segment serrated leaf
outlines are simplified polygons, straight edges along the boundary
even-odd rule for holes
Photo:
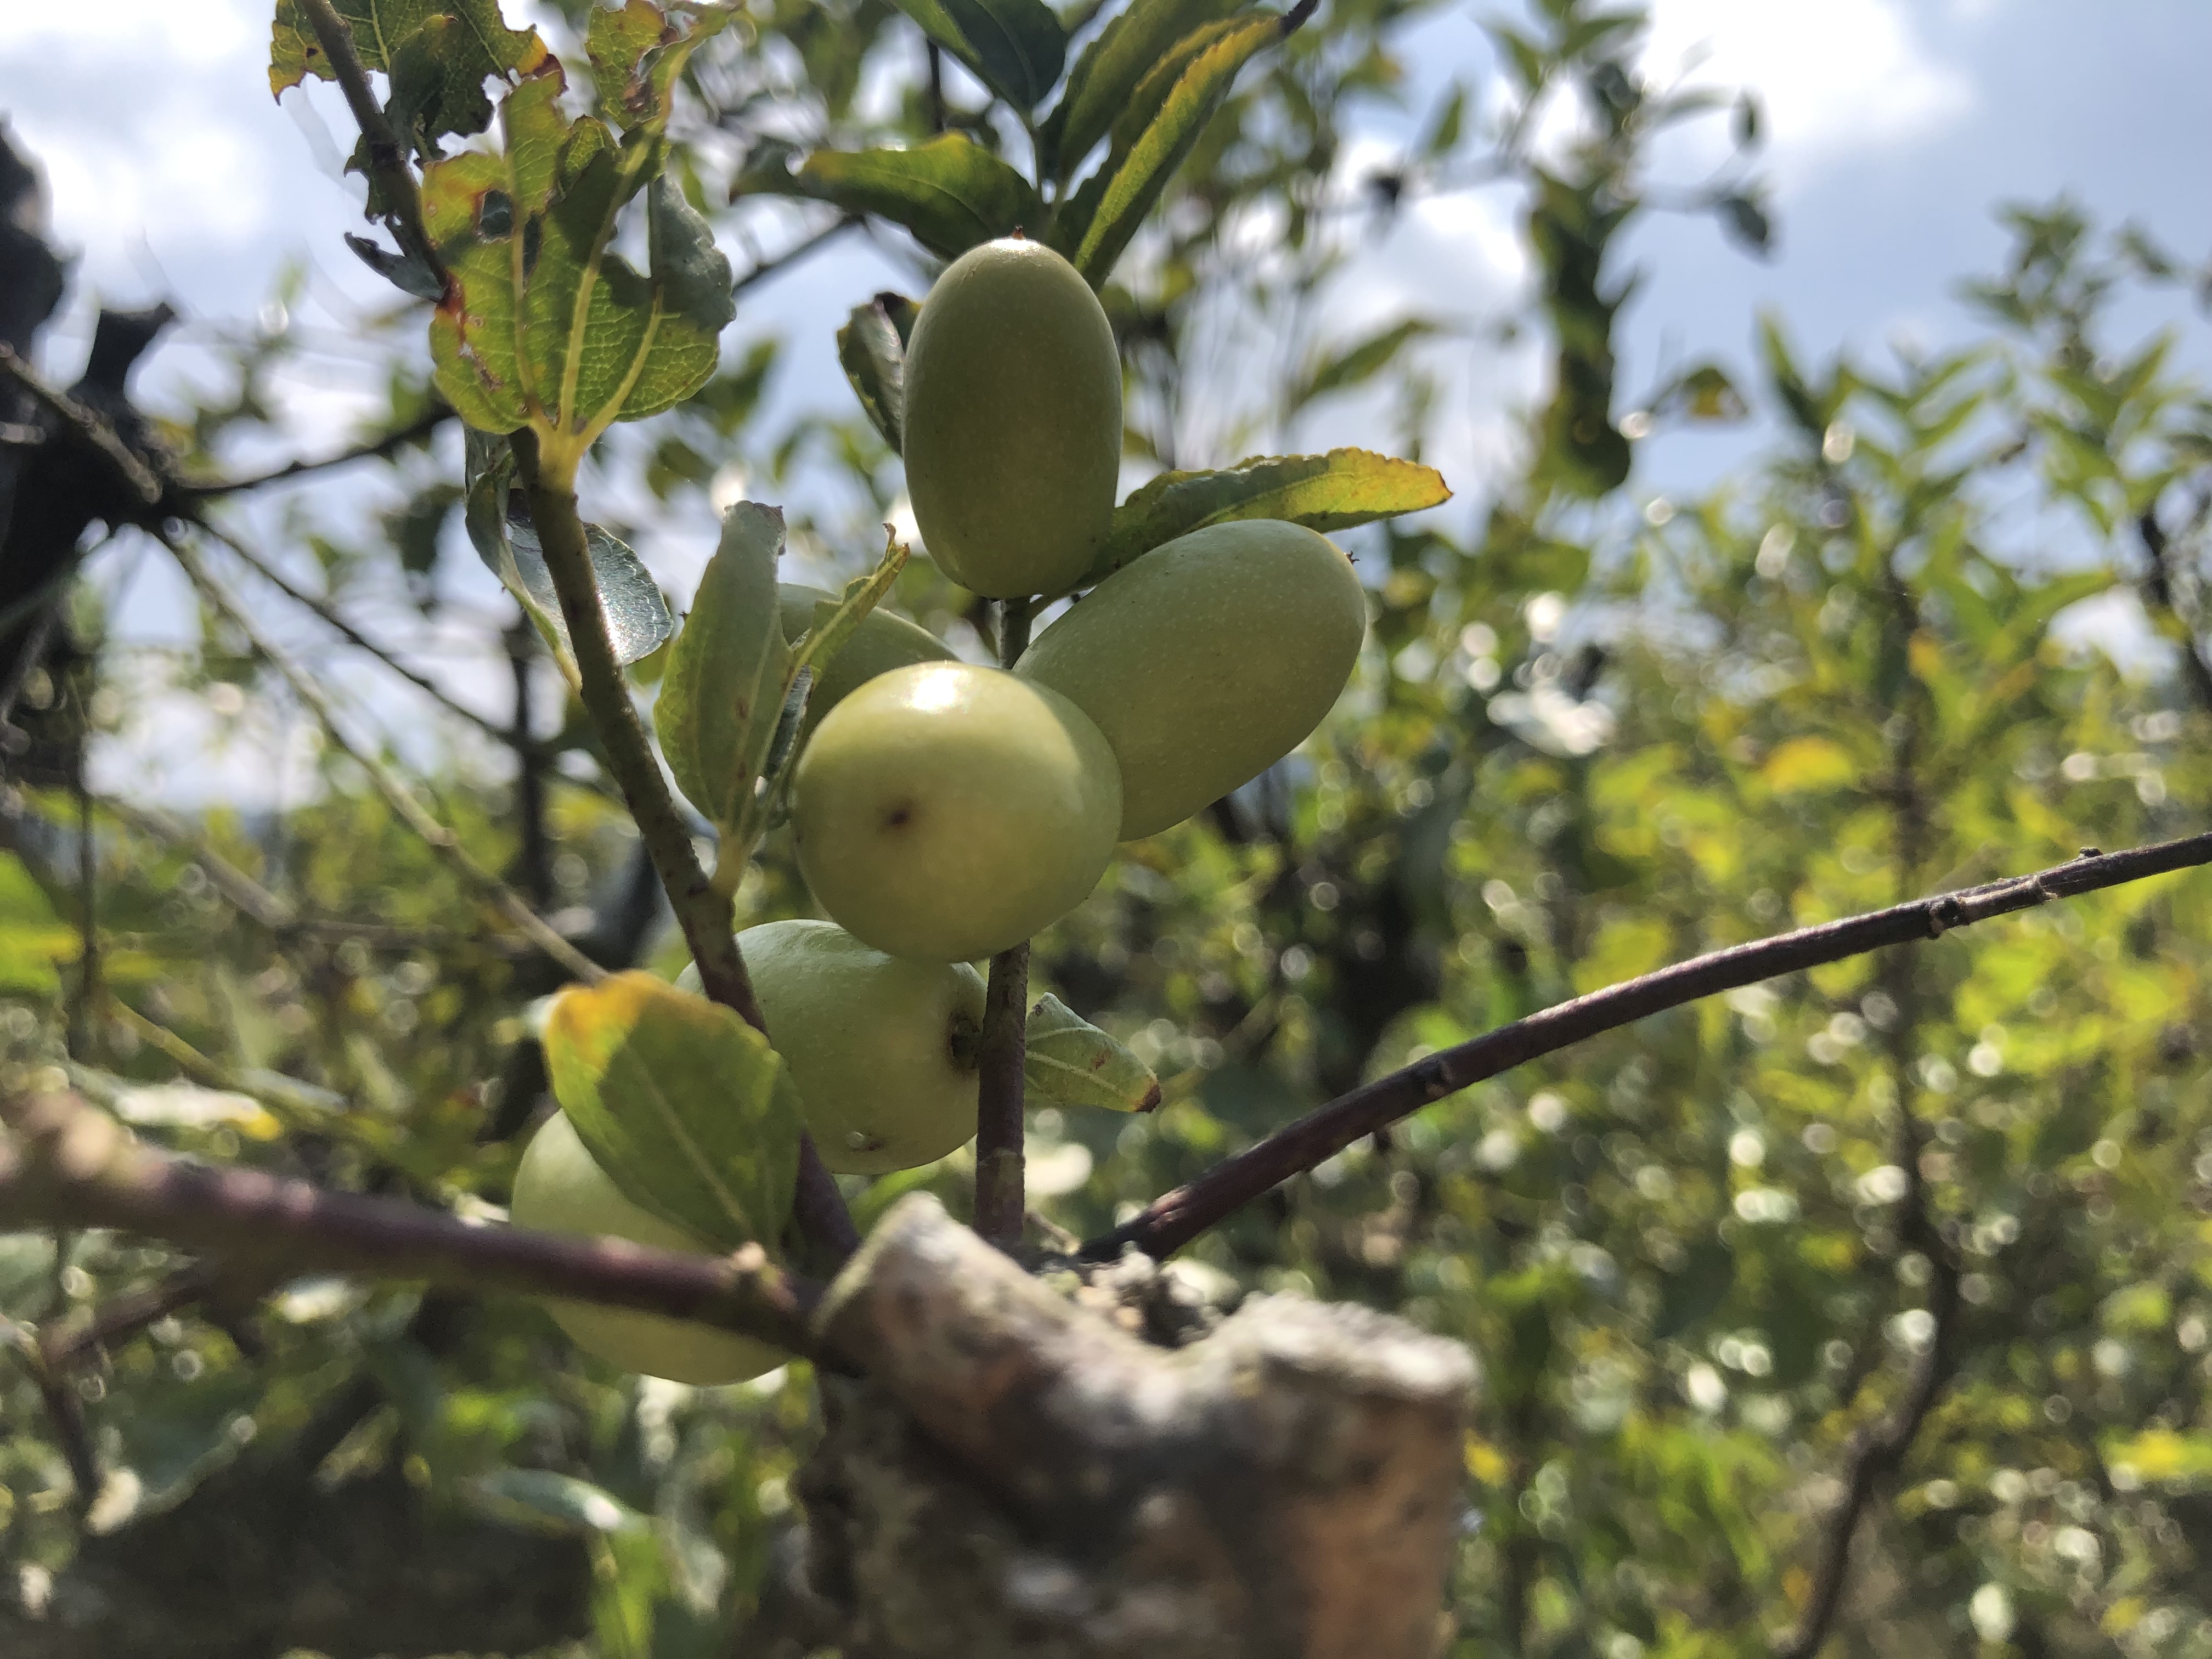
[[[424,223],[453,279],[432,319],[429,335],[439,386],[469,424],[493,433],[533,426],[549,458],[570,465],[611,421],[641,418],[689,398],[712,377],[718,358],[719,307],[703,294],[720,257],[680,204],[649,215],[653,260],[642,276],[608,248],[619,212],[660,173],[665,106],[619,139],[595,118],[570,122],[560,105],[566,79],[552,61],[512,88],[503,101],[500,154],[466,153],[427,166],[422,185]]]
[[[556,1000],[546,1024],[544,1048],[553,1093],[593,1158],[629,1199],[714,1247],[730,1250],[750,1241],[773,1246],[790,1217],[801,1127],[797,1093],[783,1062],[764,1037],[733,1012],[640,970],[615,975],[594,987],[571,987]]]
[[[779,194],[827,202],[851,212],[872,215],[901,225],[932,252],[951,259],[969,248],[1044,222],[1045,208],[1027,180],[998,156],[960,133],[952,131],[909,149],[879,149],[855,151],[815,149],[794,168],[791,147],[777,144],[760,146],[732,187],[738,194]]]
[[[1048,94],[1060,77],[1065,59],[1066,30],[1043,0],[894,0],[899,9],[918,24],[930,39],[958,58],[992,90],[1025,116]]]
[[[347,27],[364,67],[392,77],[392,114],[399,131],[433,155],[439,138],[482,132],[489,121],[492,108],[482,88],[487,77],[532,74],[550,60],[547,48],[533,30],[507,27],[495,0],[335,0],[334,9]],[[272,93],[278,95],[310,76],[335,79],[312,27],[301,14],[296,0],[277,0],[272,25],[270,76]]]
[[[522,495],[514,489],[514,463],[505,442],[472,428],[466,433],[465,521],[472,544],[481,558],[522,606],[572,681],[576,676],[573,648],[556,588]],[[626,665],[639,660],[658,648],[674,631],[674,623],[658,585],[631,549],[601,526],[588,523],[584,526],[591,565],[617,660]]]
[[[741,501],[726,516],[717,550],[702,574],[690,613],[672,651],[654,712],[656,732],[675,780],[688,799],[717,826],[733,826],[743,814],[763,774],[782,708],[792,665],[779,620],[776,568],[785,540],[781,510]]]
[[[1242,8],[1243,0],[1139,0],[1108,23],[1079,58],[1061,97],[1039,129],[1040,173],[1064,181],[1124,113],[1137,87],[1174,47],[1200,26],[1231,16]]]
[[[1432,467],[1346,447],[1316,456],[1252,458],[1220,471],[1169,471],[1148,482],[1115,509],[1106,553],[1085,581],[1095,582],[1154,547],[1208,525],[1240,520],[1270,519],[1297,523],[1325,533],[1440,505],[1452,494]]]
[[[836,334],[840,363],[871,422],[896,453],[902,451],[903,355],[921,307],[903,296],[885,291],[854,310]]]
[[[1032,1103],[1097,1108],[1124,1112],[1148,1112],[1159,1104],[1160,1092],[1156,1074],[1127,1048],[1107,1033],[1083,1020],[1057,998],[1047,994],[1032,1008],[1027,1018],[1024,1076],[1026,1095]]]
[[[1095,288],[1101,285],[1229,91],[1238,70],[1257,51],[1281,37],[1281,19],[1265,15],[1207,26],[1194,33],[1139,84],[1121,121],[1116,123],[1108,157],[1059,210],[1052,233],[1052,246],[1067,256]],[[1185,62],[1178,55],[1191,44],[1199,47]]]

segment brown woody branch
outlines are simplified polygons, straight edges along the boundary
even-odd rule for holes
[[[653,751],[613,650],[590,560],[578,501],[570,482],[550,478],[542,471],[535,437],[526,427],[513,436],[512,448],[576,659],[579,692],[698,969],[704,994],[765,1033],[765,1023],[735,939],[733,900],[716,889],[694,850],[691,836]],[[802,1133],[794,1218],[801,1232],[836,1264],[849,1255],[860,1240],[842,1195],[810,1139]]]
[[[334,1191],[262,1171],[198,1164],[138,1145],[119,1124],[58,1088],[0,1100],[0,1227],[101,1226],[161,1238],[220,1256],[228,1269],[246,1274],[264,1267],[283,1277],[323,1271],[592,1302],[707,1324],[754,1337],[799,1354],[816,1351],[806,1325],[819,1289],[779,1270],[757,1244],[720,1259],[651,1249],[613,1239],[584,1239],[507,1226],[471,1224],[447,1213],[397,1200]]]
[[[454,410],[440,402],[413,421],[342,452],[316,459],[296,459],[272,471],[239,478],[182,486],[185,493],[198,501],[246,492],[363,460],[386,459],[404,448],[428,438],[442,425],[455,417]]]
[[[1573,1000],[1441,1052],[1344,1095],[1155,1201],[1129,1222],[1085,1244],[1087,1259],[1110,1259],[1131,1245],[1156,1256],[1173,1251],[1255,1198],[1364,1138],[1465,1087],[1605,1032],[1710,995],[1887,946],[1938,938],[1954,928],[2160,874],[2212,863],[2212,832],[2115,854],[2089,850],[2066,865],[1723,950]]]
[[[423,264],[443,285],[448,277],[427,233],[418,184],[408,162],[407,149],[378,101],[345,23],[329,0],[299,0],[363,137],[369,172],[389,208],[387,222],[404,251]]]
[[[106,419],[63,392],[46,384],[10,345],[0,341],[0,374],[6,376],[70,427],[78,436],[94,448],[133,495],[141,507],[149,510],[160,507],[167,494],[164,481],[147,462],[130,449]]]
[[[1024,1062],[1030,945],[1025,941],[992,957],[978,1052],[979,1107],[973,1226],[981,1237],[1006,1249],[1020,1244],[1026,1211],[1024,1153]],[[1001,665],[1010,670],[1027,647],[1032,605],[1027,599],[1013,599],[1000,605],[997,646]]]

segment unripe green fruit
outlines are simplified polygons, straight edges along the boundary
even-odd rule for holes
[[[825,1165],[837,1173],[879,1174],[932,1163],[961,1146],[976,1133],[979,1079],[975,1051],[987,993],[982,977],[965,962],[918,962],[886,956],[828,921],[801,920],[769,923],[746,929],[736,937],[772,1042],[787,1063],[801,1098],[805,1119]],[[696,990],[697,969],[687,967],[678,983]]]
[[[517,1170],[510,1206],[510,1218],[517,1225],[568,1235],[607,1235],[643,1246],[678,1252],[707,1253],[690,1234],[632,1203],[595,1162],[564,1114],[556,1112],[533,1136]],[[732,1382],[757,1376],[785,1363],[789,1356],[767,1345],[735,1334],[655,1315],[554,1299],[542,1304],[578,1346],[624,1370],[699,1386]]]
[[[951,661],[898,668],[867,682],[830,712],[801,757],[794,776],[793,815],[800,866],[823,909],[860,939],[894,956],[937,962],[973,961],[1020,943],[1071,909],[1090,894],[1109,860],[1122,810],[1114,755],[1096,725],[1059,694],[999,670]]]
[[[802,733],[810,733],[835,704],[866,681],[891,669],[921,661],[952,659],[953,653],[933,635],[909,620],[878,609],[863,618],[821,673],[809,696]],[[780,583],[778,592],[781,626],[787,641],[794,645],[814,625],[817,604],[835,601],[835,596],[816,587]]]
[[[908,487],[921,540],[941,570],[969,590],[992,598],[1064,592],[1083,579],[1103,548],[1114,508],[1122,441],[1121,366],[1109,322],[1086,282],[1064,258],[1040,244],[1011,237],[969,250],[940,275],[920,312],[904,360],[903,452]]]
[[[1256,775],[1304,740],[1334,704],[1355,663],[1366,624],[1365,595],[1345,555],[1321,534],[1287,521],[1244,520],[1206,526],[1146,553],[1105,580],[1042,633],[1018,665],[1018,674],[1062,694],[1094,720],[1116,756],[1123,787],[1121,839],[1144,837],[1176,823]]]

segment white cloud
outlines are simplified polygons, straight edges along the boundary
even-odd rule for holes
[[[1887,148],[1932,133],[1968,112],[1974,102],[1974,86],[1957,68],[1938,60],[1917,33],[1911,8],[1898,0],[1656,0],[1645,58],[1647,70],[1665,79],[1688,69],[1692,84],[1754,89],[1763,102],[1770,141],[1785,174],[1855,152]]]

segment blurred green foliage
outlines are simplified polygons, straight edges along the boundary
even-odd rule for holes
[[[2172,364],[2196,270],[2068,204],[2008,210],[2011,262],[1967,290],[1984,331],[1965,347],[1871,362],[1808,354],[1767,322],[1754,374],[1695,363],[1630,407],[1618,383],[1622,235],[1661,198],[1646,174],[1657,131],[1729,109],[1643,84],[1635,13],[1547,0],[1495,31],[1507,101],[1473,78],[1424,112],[1400,166],[1346,186],[1341,155],[1360,105],[1402,101],[1410,0],[1342,0],[1236,81],[1106,292],[1129,367],[1129,455],[1148,467],[1222,466],[1283,441],[1314,402],[1356,393],[1385,425],[1366,441],[1437,463],[1474,509],[1345,534],[1373,594],[1374,626],[1353,690],[1303,751],[1198,819],[1124,852],[1097,896],[1038,945],[1037,981],[1157,1067],[1166,1101],[1148,1117],[1047,1108],[1032,1117],[1032,1189],[1047,1219],[1083,1237],[1346,1087],[1549,1003],[1715,946],[2200,827],[2212,778],[2212,677],[2204,652],[2212,402]],[[2204,1089],[2212,889],[2192,873],[2078,900],[1660,1016],[1455,1096],[1249,1207],[1188,1252],[1194,1278],[1373,1303],[1469,1344],[1483,1364],[1451,1654],[1706,1659],[1775,1650],[1804,1613],[1853,1452],[1937,1344],[1935,1404],[1866,1509],[1829,1653],[2212,1654],[2212,1106]],[[436,1505],[582,1540],[592,1594],[542,1635],[614,1659],[727,1652],[753,1613],[816,1424],[804,1366],[720,1391],[639,1382],[575,1354],[535,1309],[312,1281],[241,1287],[167,1315],[63,1379],[58,1413],[27,1361],[0,1371],[0,1553],[35,1606],[100,1539],[125,1540],[215,1474],[311,1470],[325,1492],[391,1468]],[[86,994],[74,804],[64,787],[18,788],[0,874],[0,1018],[16,1055],[64,1053],[100,1101],[177,1148],[476,1212],[501,1202],[538,1090],[526,1004],[557,982],[498,945],[489,920],[337,757],[320,758],[313,799],[276,815],[99,816],[95,994]],[[692,61],[671,142],[710,204],[760,145],[882,147],[950,131],[1019,154],[1024,126],[940,64],[890,8],[763,0]],[[1523,317],[1553,362],[1510,467],[1485,480],[1437,451],[1439,319],[1406,319],[1348,342],[1325,328],[1354,222],[1478,177],[1516,187],[1535,274]],[[753,489],[830,477],[852,507],[793,520],[845,571],[870,564],[898,473],[868,416],[761,417],[786,342],[742,338],[696,398],[599,448],[605,495],[675,512],[739,465]],[[459,736],[422,782],[465,843],[606,948],[674,973],[681,949],[617,925],[636,888],[636,843],[571,714],[533,783]],[[399,510],[381,526],[289,513],[338,606],[408,580],[428,604],[457,474],[442,448],[387,463]],[[113,729],[130,702],[182,690],[248,722],[282,702],[220,626],[178,660],[103,659],[89,606],[76,678],[36,688],[37,719]],[[85,1234],[0,1237],[0,1310],[19,1348],[175,1267],[163,1249]],[[1635,444],[1689,422],[1756,420],[1758,454],[1706,497],[1672,501],[1632,485]],[[191,465],[277,422],[276,338],[240,347],[236,387],[176,423]],[[903,609],[967,650],[981,616],[917,559],[896,590]],[[1770,228],[1747,161],[1689,203],[1755,247]],[[772,836],[739,897],[750,921],[804,911],[787,848]],[[424,406],[418,315],[392,314],[390,423]],[[858,1189],[861,1221],[916,1185],[967,1204],[968,1158]],[[285,907],[273,928],[193,861],[194,837]],[[1224,374],[1227,319],[1272,337],[1258,373]],[[1531,137],[1547,98],[1581,110],[1564,143]],[[1256,264],[1224,248],[1259,224],[1278,252]]]

